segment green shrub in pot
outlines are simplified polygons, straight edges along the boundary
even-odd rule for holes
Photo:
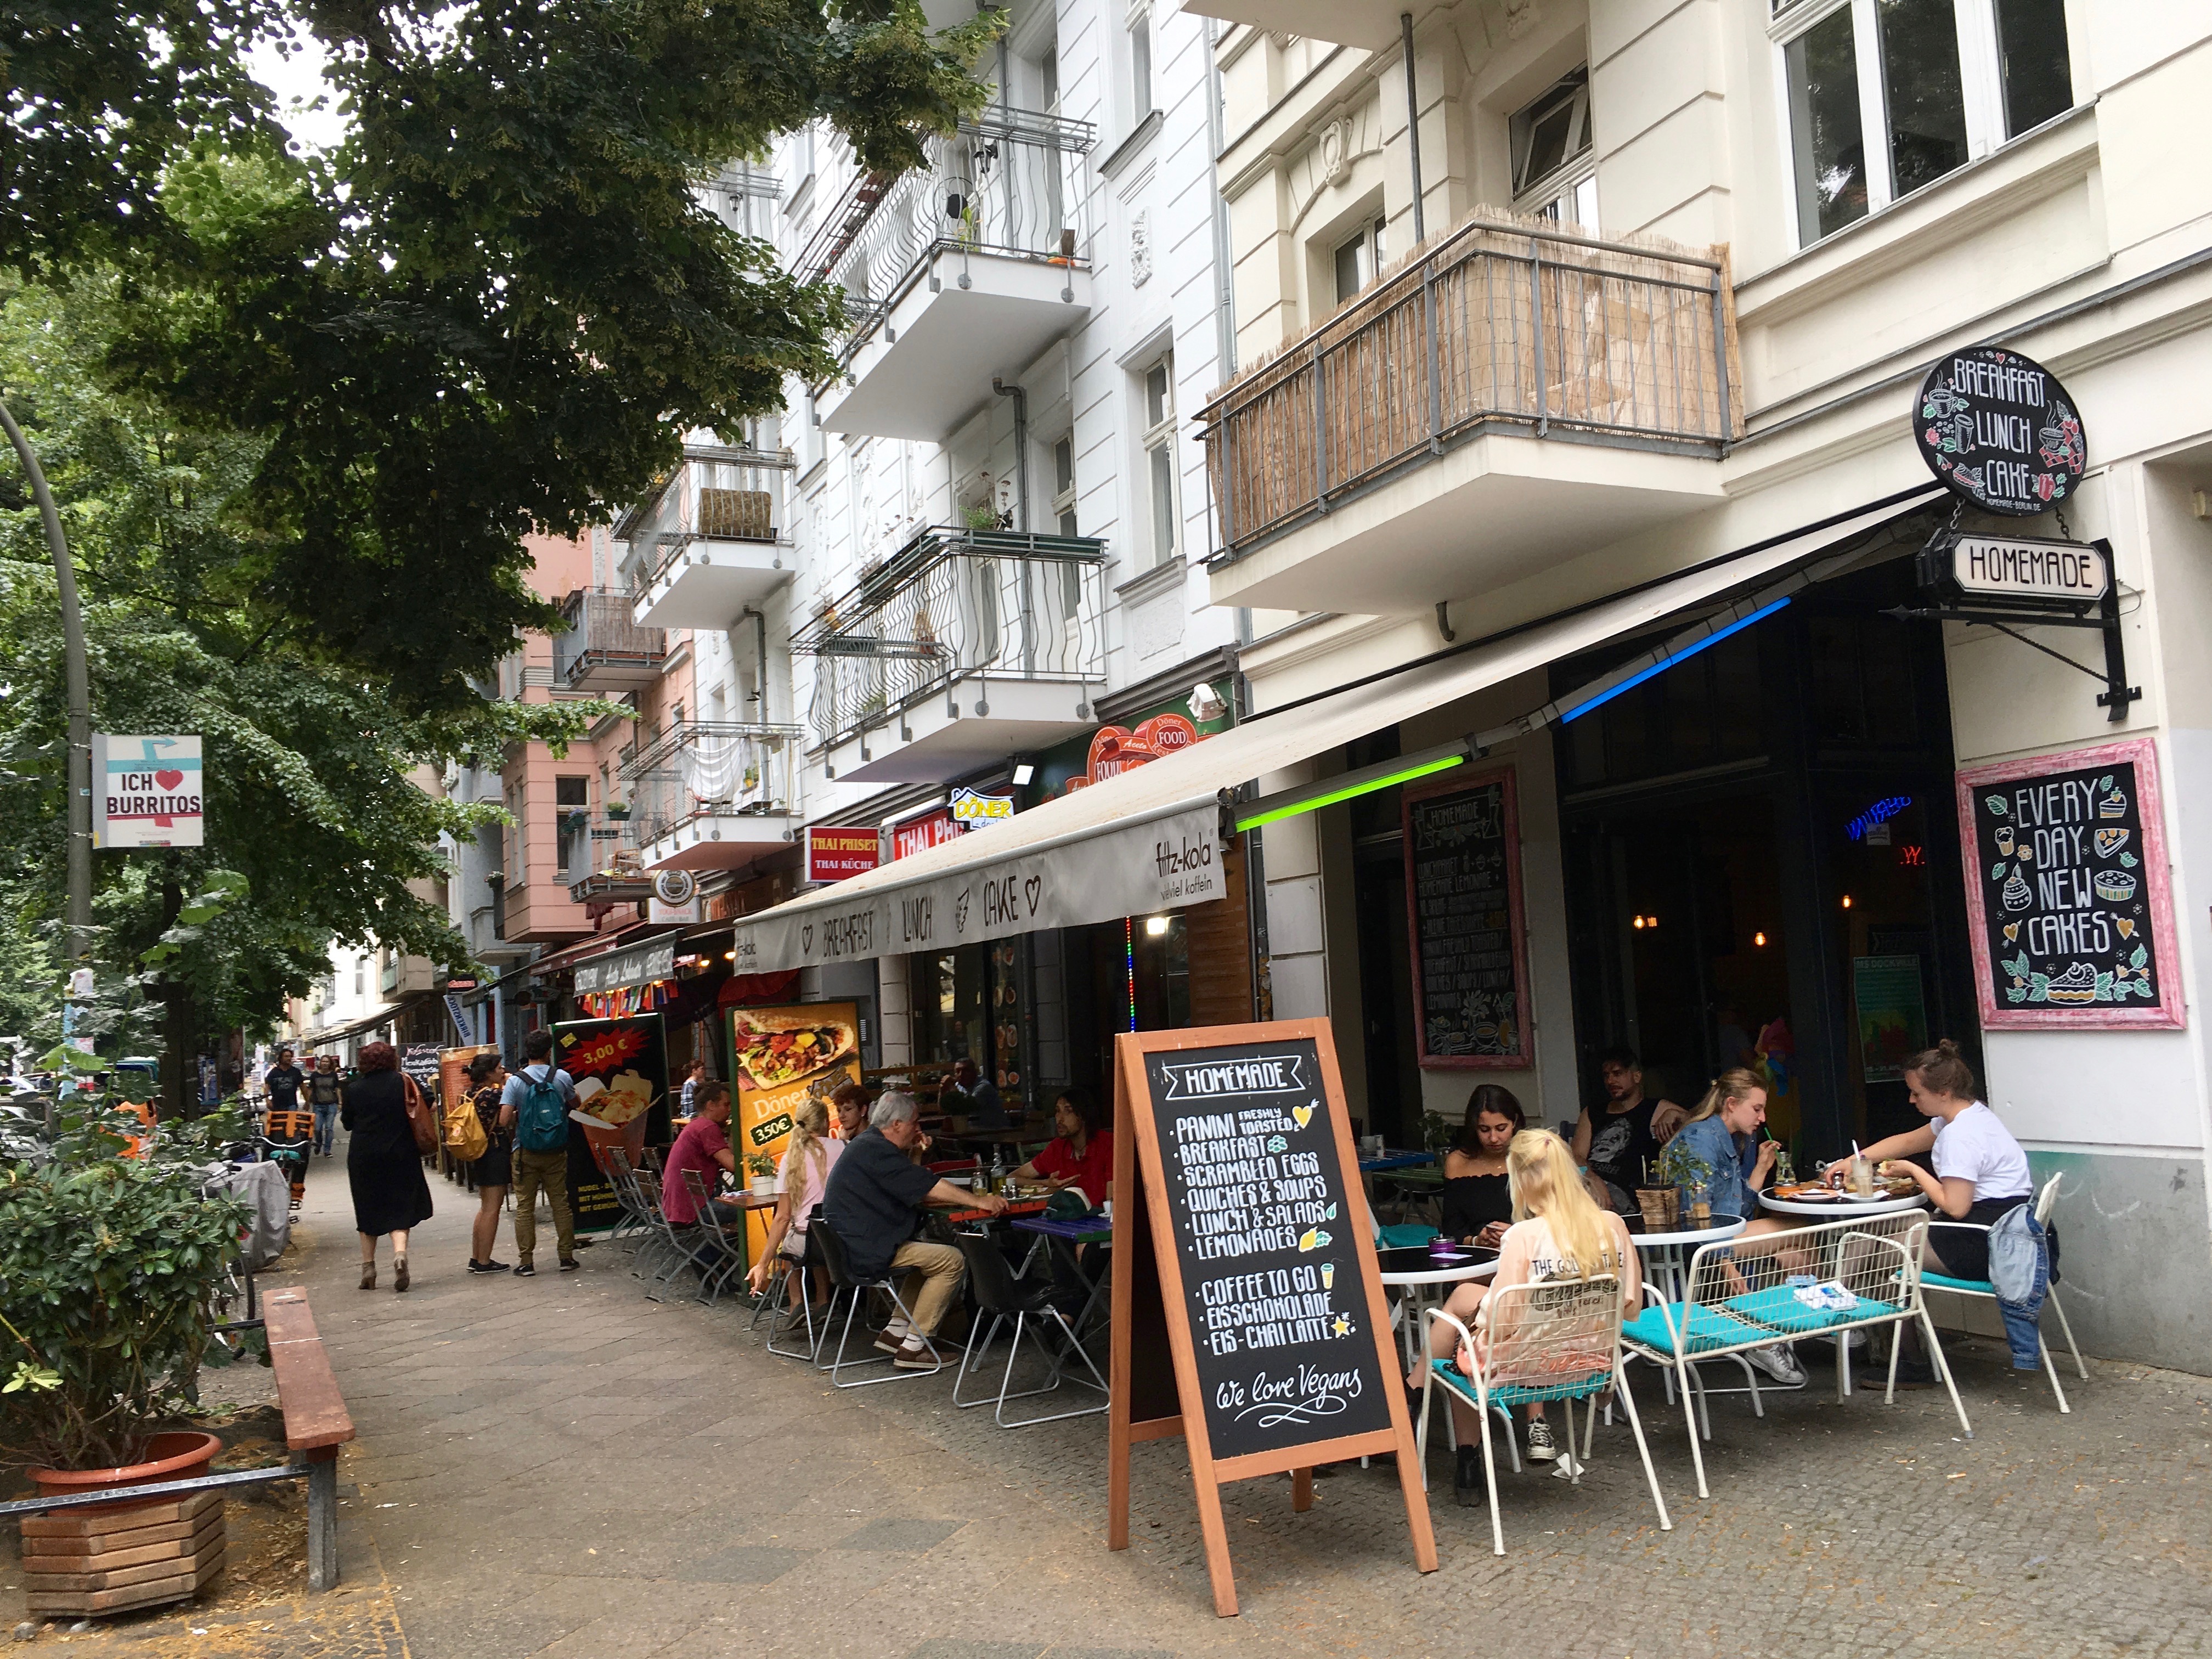
[[[161,1419],[190,1406],[246,1210],[234,1200],[202,1197],[198,1163],[208,1158],[198,1137],[163,1126],[164,1147],[151,1158],[126,1158],[104,1108],[64,1111],[48,1158],[0,1164],[0,1334],[13,1350],[0,1367],[0,1448],[32,1463],[63,1469],[100,1468],[141,1462]]]

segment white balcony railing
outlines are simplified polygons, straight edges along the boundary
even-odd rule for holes
[[[630,544],[637,562],[639,587],[649,587],[692,544],[701,541],[731,541],[789,544],[784,480],[795,464],[790,453],[693,446],[653,492],[618,520],[613,534]]]
[[[702,817],[780,817],[793,811],[794,761],[802,734],[797,726],[697,721],[676,726],[621,764],[618,775],[628,796],[629,816],[619,822],[623,851],[640,854]]]

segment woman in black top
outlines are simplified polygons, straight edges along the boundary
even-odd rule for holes
[[[341,1109],[343,1124],[350,1132],[348,1170],[362,1249],[362,1289],[374,1289],[377,1238],[388,1233],[392,1238],[396,1291],[409,1289],[408,1232],[432,1215],[431,1198],[405,1109],[404,1085],[392,1045],[380,1042],[365,1045],[358,1059],[359,1073],[344,1085]]]
[[[500,1263],[493,1256],[504,1197],[512,1181],[512,1125],[501,1103],[506,1074],[497,1053],[483,1053],[471,1060],[468,1068],[469,1090],[467,1097],[485,1133],[488,1150],[469,1167],[480,1199],[480,1210],[472,1224],[472,1248],[467,1270],[474,1274],[510,1271],[509,1264]]]
[[[1515,1095],[1500,1085],[1484,1084],[1472,1091],[1460,1136],[1445,1158],[1441,1228],[1446,1237],[1495,1248],[1513,1217],[1506,1163],[1507,1150],[1513,1136],[1525,1127],[1525,1113]]]

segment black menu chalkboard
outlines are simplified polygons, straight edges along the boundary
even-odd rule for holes
[[[1513,773],[1508,769],[1407,794],[1403,807],[1403,841],[1419,1062],[1425,1066],[1524,1066],[1528,1063],[1526,979]]]
[[[1967,872],[1978,901],[1977,961],[1986,978],[1981,988],[1985,1015],[1999,1024],[2022,1023],[2006,1014],[2041,1015],[2033,1024],[2100,1024],[2101,1016],[2159,1010],[2168,1001],[2163,975],[2172,970],[2160,956],[2164,864],[2153,781],[2143,775],[2145,761],[2113,750],[2051,757],[2044,770],[2014,765],[1963,775],[1960,783],[1968,829]]]
[[[1366,1225],[1364,1204],[1352,1196],[1313,1041],[1299,1040],[1146,1055],[1146,1106],[1154,1116],[1187,1322],[1192,1334],[1212,1456],[1222,1459],[1391,1428],[1389,1391],[1396,1382],[1381,1366],[1355,1229]]]

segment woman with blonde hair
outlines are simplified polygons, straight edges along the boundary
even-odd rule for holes
[[[748,1279],[756,1296],[763,1292],[781,1261],[787,1267],[803,1260],[809,1218],[822,1200],[830,1170],[848,1143],[830,1138],[829,1107],[822,1098],[810,1095],[793,1109],[793,1127],[788,1137],[777,1181],[778,1200],[760,1257],[749,1270]]]
[[[1620,1216],[1600,1206],[1591,1195],[1565,1143],[1548,1130],[1523,1131],[1513,1136],[1505,1158],[1514,1217],[1500,1243],[1498,1267],[1490,1282],[1462,1285],[1444,1305],[1446,1310],[1484,1340],[1483,1304],[1492,1291],[1516,1285],[1613,1275],[1620,1280],[1622,1316],[1632,1315],[1641,1304],[1641,1279],[1636,1249]],[[1450,1399],[1458,1442],[1454,1494],[1463,1506],[1479,1504],[1481,1482],[1480,1425],[1455,1394]],[[1552,1462],[1559,1454],[1539,1401],[1528,1407],[1527,1449],[1531,1462]],[[1425,1381],[1425,1365],[1450,1358],[1456,1338],[1450,1327],[1439,1321],[1431,1326],[1428,1355],[1408,1379],[1409,1390],[1418,1391]],[[1462,1348],[1456,1362],[1472,1376],[1474,1358]]]

